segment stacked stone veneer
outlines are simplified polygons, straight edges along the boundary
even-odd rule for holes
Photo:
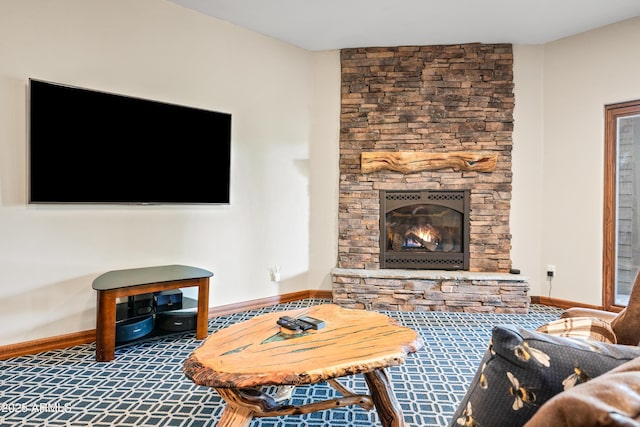
[[[512,173],[511,158],[514,98],[513,89],[513,58],[511,44],[462,44],[460,45],[363,48],[341,50],[341,107],[338,269],[376,270],[380,268],[379,231],[379,190],[470,190],[470,272],[509,272],[511,265],[510,255],[511,239],[509,224]],[[446,169],[405,174],[387,171],[364,174],[360,172],[360,156],[363,151],[414,151],[427,152],[472,151],[492,152],[498,155],[497,169],[492,172],[468,172]],[[334,273],[334,287],[340,287],[343,279]]]
[[[333,272],[333,302],[346,307],[363,309],[413,311],[453,311],[509,313],[527,313],[531,301],[528,295],[529,285],[526,277],[505,273],[480,273],[460,271],[439,271],[399,270],[385,269],[381,270],[343,269],[335,268]]]

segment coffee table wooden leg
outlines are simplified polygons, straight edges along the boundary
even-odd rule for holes
[[[216,426],[219,427],[247,427],[250,425],[254,412],[241,403],[238,403],[238,397],[233,389],[221,389],[217,388],[216,390],[226,403],[225,409],[224,409],[220,420]]]
[[[371,395],[373,401],[380,419],[382,426],[387,427],[405,427],[403,415],[399,404],[395,397],[387,372],[383,369],[377,369],[377,370],[363,374],[369,388]]]

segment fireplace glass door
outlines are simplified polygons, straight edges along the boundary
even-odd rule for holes
[[[381,243],[381,268],[438,269],[454,270],[461,269],[468,269],[468,238],[469,230],[468,191],[443,191],[405,192],[386,191],[381,194]]]

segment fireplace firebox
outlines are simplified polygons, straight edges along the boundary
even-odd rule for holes
[[[469,266],[470,206],[470,190],[450,191],[418,190],[420,191],[380,191],[380,268],[456,270],[468,270]]]

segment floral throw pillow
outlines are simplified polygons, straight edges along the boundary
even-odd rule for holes
[[[624,346],[595,341],[556,336],[534,331],[530,331],[513,325],[501,325],[493,328],[491,342],[469,387],[450,423],[450,427],[457,426],[523,426],[545,402],[563,391],[600,375],[640,355],[640,347]]]

